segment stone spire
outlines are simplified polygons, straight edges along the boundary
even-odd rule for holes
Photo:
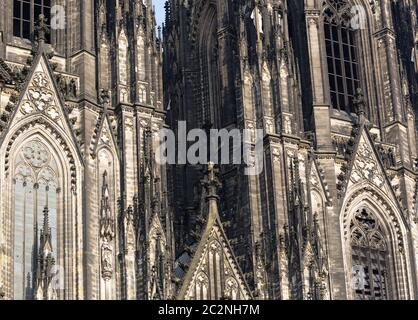
[[[109,201],[109,193],[107,177],[107,171],[105,171],[103,175],[102,195],[101,204],[100,230],[100,236],[108,242],[110,242],[114,239],[115,233],[115,223],[111,211]]]
[[[38,262],[36,282],[36,289],[35,298],[38,300],[51,300],[55,299],[55,294],[54,289],[52,285],[53,276],[52,270],[55,265],[55,260],[52,255],[53,250],[52,245],[52,238],[51,229],[49,223],[49,210],[46,205],[43,212],[44,214],[43,227],[40,232],[40,243],[38,257]]]
[[[221,186],[221,182],[219,180],[217,176],[218,170],[215,166],[215,164],[209,161],[207,169],[206,175],[202,181],[202,185],[206,188],[206,200],[208,201],[209,209],[209,218],[217,219],[219,214],[218,207],[218,201],[219,197],[218,195],[218,191]]]
[[[43,225],[43,229],[41,230],[40,241],[40,254],[44,254],[46,256],[50,255],[53,251],[52,247],[52,243],[51,230],[49,223],[49,210],[48,206],[45,206],[43,213],[44,213]]]

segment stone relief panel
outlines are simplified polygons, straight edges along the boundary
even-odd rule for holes
[[[22,100],[22,101],[17,118],[19,119],[29,115],[37,113],[41,113],[47,116],[55,122],[62,124],[62,115],[60,109],[57,104],[56,99],[55,93],[51,82],[48,76],[42,71],[37,71],[34,75],[26,93]]]
[[[356,159],[353,165],[351,179],[353,183],[357,183],[363,180],[367,180],[371,182],[380,188],[384,186],[385,182],[385,178],[381,172],[380,164],[378,162],[370,145],[365,141],[364,137],[362,137],[360,143],[357,153]]]

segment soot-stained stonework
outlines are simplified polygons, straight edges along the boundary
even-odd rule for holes
[[[166,6],[166,20],[161,29],[156,26],[151,0],[78,0],[28,1],[31,5],[23,17],[24,2],[18,0],[5,0],[0,21],[0,299],[314,299],[416,299],[418,295],[417,131],[415,115],[418,105],[418,4],[416,0],[168,0]],[[156,160],[159,131],[165,127],[177,132],[179,121],[187,121],[187,128],[263,130],[263,172],[256,176],[244,175],[247,165],[160,165]],[[67,23],[55,29],[49,7],[60,4]]]

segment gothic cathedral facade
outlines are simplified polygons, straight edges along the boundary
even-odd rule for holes
[[[418,299],[418,162],[416,113],[418,109],[418,0],[167,0],[166,20],[162,31],[156,26],[152,0],[5,0],[0,16],[0,299],[164,300],[169,299],[365,299]],[[188,128],[263,130],[264,171],[256,176],[245,176],[246,165],[162,165],[156,159],[159,132],[166,127],[178,133],[178,121],[186,121]]]

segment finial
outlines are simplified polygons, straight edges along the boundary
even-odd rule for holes
[[[210,181],[214,181],[215,177],[215,164],[213,162],[209,162],[208,165],[208,176]]]
[[[38,18],[37,23],[36,29],[38,40],[39,42],[43,42],[46,40],[46,36],[49,32],[48,26],[47,23],[47,18],[42,14],[40,14]]]
[[[207,166],[207,170],[206,175],[202,182],[206,189],[208,198],[218,198],[218,191],[221,185],[220,181],[217,177],[218,170],[213,162],[209,162]]]

